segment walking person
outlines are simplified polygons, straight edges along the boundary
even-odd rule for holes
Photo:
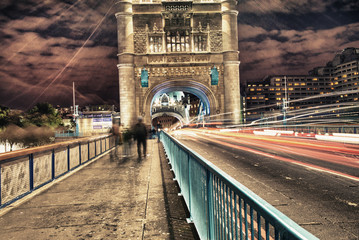
[[[122,145],[122,135],[121,128],[118,124],[114,124],[112,130],[112,132],[115,137],[115,154],[117,157],[118,153],[118,148],[121,143]]]
[[[132,133],[130,129],[125,129],[125,131],[123,133],[123,157],[131,157],[132,153],[131,149],[132,141]]]
[[[143,120],[142,117],[138,117],[138,121],[134,127],[134,138],[137,142],[137,145],[138,159],[141,160],[141,146],[142,144],[143,148],[144,157],[146,157],[146,147],[147,130],[146,126],[143,124]]]

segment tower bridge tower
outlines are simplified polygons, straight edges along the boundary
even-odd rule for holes
[[[154,98],[166,92],[175,91],[186,91],[195,95],[208,105],[210,115],[222,114],[234,124],[241,122],[241,115],[238,41],[236,0],[231,0],[118,0],[116,4],[117,8],[118,50],[119,86],[121,121],[125,126],[129,126],[136,121],[137,116],[142,116],[146,124],[151,124],[151,107]]]

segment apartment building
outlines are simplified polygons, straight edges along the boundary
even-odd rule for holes
[[[317,67],[309,71],[308,75],[274,75],[265,77],[262,81],[247,84],[245,98],[245,118],[250,119],[261,118],[266,115],[277,112],[280,113],[285,109],[288,111],[316,107],[322,105],[328,105],[338,103],[351,103],[359,105],[358,99],[359,95],[359,48],[346,48],[335,56],[333,60],[327,63],[326,66]]]

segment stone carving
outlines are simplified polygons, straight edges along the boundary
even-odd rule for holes
[[[198,27],[198,31],[201,32],[203,31],[201,22],[199,22]]]
[[[148,63],[163,63],[164,61],[164,57],[162,56],[149,56],[148,59]]]
[[[155,32],[155,34],[158,30],[158,29],[156,25],[156,23],[155,22],[153,28],[153,32]]]
[[[193,57],[193,61],[196,62],[208,62],[209,60],[209,56],[207,55],[197,55]]]
[[[165,7],[165,11],[172,12],[181,12],[190,10],[190,5],[188,4],[172,4],[174,5],[170,4],[172,5],[166,5]]]
[[[168,56],[167,58],[167,62],[169,63],[184,62],[190,62],[191,60],[190,56]]]
[[[146,36],[147,36],[146,32],[142,31],[137,31],[135,32],[134,33],[134,52],[137,53],[146,53],[147,49],[147,45]]]
[[[210,41],[211,45],[210,47],[212,52],[218,52],[222,51],[223,47],[222,42],[222,32],[220,31],[211,31],[210,34]]]

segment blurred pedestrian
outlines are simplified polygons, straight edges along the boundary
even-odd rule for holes
[[[144,126],[142,117],[138,117],[138,121],[134,127],[134,129],[133,134],[134,132],[134,138],[137,142],[137,146],[138,158],[140,160],[142,155],[141,154],[141,146],[142,144],[143,148],[144,157],[146,157],[146,150],[147,129],[145,125]]]
[[[125,129],[123,133],[123,157],[130,157],[132,154],[131,148],[132,144],[132,135],[133,135],[130,129]]]
[[[160,136],[161,126],[162,128],[161,124],[158,123],[157,126],[157,141],[159,144],[160,140]]]
[[[122,134],[120,130],[120,126],[118,124],[114,124],[112,130],[112,132],[115,138],[115,155],[117,156],[118,150],[119,144],[120,146],[120,141],[122,141]]]

